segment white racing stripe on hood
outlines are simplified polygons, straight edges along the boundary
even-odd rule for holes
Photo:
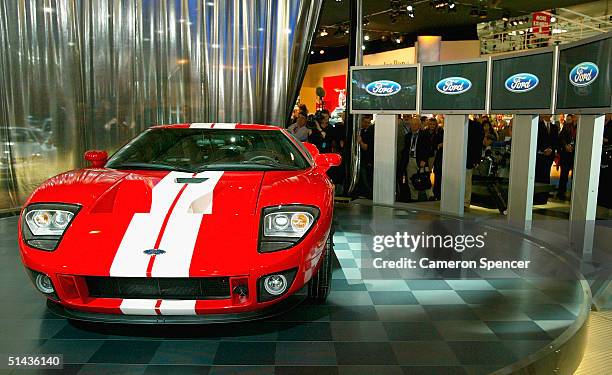
[[[124,299],[121,303],[120,308],[123,314],[130,315],[156,315],[155,307],[158,300],[152,299]]]
[[[235,129],[235,128],[237,124],[235,123],[215,123],[214,125],[214,129]]]
[[[159,310],[162,315],[196,315],[195,307],[196,303],[196,300],[162,300]]]
[[[188,127],[193,128],[198,128],[207,129],[211,128],[211,125],[215,124],[213,123],[193,123]]]
[[[172,203],[183,186],[183,184],[176,183],[175,178],[180,177],[189,178],[193,174],[181,172],[169,172],[166,176],[155,185],[152,190],[152,201],[150,213],[135,213],[125,233],[117,251],[110,269],[110,276],[131,277],[145,277],[150,256],[142,252],[154,247],[156,241],[166,215]]]
[[[194,250],[204,215],[212,213],[213,205],[213,190],[222,176],[223,171],[207,171],[194,176],[198,178],[207,178],[205,182],[189,184],[176,204],[171,214],[159,247],[166,252],[156,257],[151,273],[151,277],[189,277],[189,271]]]

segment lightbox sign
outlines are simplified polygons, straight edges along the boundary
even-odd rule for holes
[[[417,77],[418,73],[417,65],[406,65],[396,66],[381,66],[355,67],[351,69],[351,113],[410,113],[416,111]]]
[[[449,77],[441,80],[437,83],[436,88],[440,93],[447,95],[458,95],[464,93],[469,90],[472,86],[471,80],[461,77]]]
[[[603,113],[610,112],[612,108],[612,90],[611,86],[612,78],[612,45],[611,32],[604,35],[569,44],[559,46],[559,58],[557,92],[557,111],[562,112]]]
[[[421,111],[427,113],[443,112],[448,113],[471,113],[482,112],[486,110],[487,79],[487,60],[475,60],[446,64],[423,64],[421,79]]]
[[[583,62],[578,64],[570,71],[569,78],[569,82],[573,85],[578,87],[587,86],[593,83],[597,78],[599,74],[599,69],[597,65],[591,62]]]
[[[500,56],[492,58],[491,69],[491,112],[538,113],[552,113],[552,107],[553,68],[555,63],[553,48],[539,52]]]

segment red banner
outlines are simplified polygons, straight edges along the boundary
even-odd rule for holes
[[[533,12],[532,15],[532,30],[533,34],[542,36],[546,36],[551,35],[551,31],[550,22],[551,18],[550,14],[542,12]]]

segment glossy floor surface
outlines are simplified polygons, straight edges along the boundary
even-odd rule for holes
[[[263,321],[226,325],[152,327],[77,323],[56,317],[47,311],[43,300],[33,288],[20,263],[16,241],[17,219],[0,219],[0,354],[64,354],[64,373],[152,374],[157,373],[190,374],[486,374],[515,362],[545,347],[572,325],[584,308],[584,292],[578,280],[537,282],[518,275],[506,274],[502,277],[484,277],[465,280],[456,279],[364,280],[359,277],[362,240],[360,233],[364,225],[378,216],[430,220],[429,213],[355,205],[341,205],[336,208],[335,263],[332,291],[326,305],[303,304],[283,315]],[[517,247],[523,239],[515,237],[513,241],[505,241],[497,246]]]

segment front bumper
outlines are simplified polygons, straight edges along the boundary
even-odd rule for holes
[[[129,315],[92,312],[68,308],[58,302],[48,299],[47,304],[50,311],[57,315],[68,319],[82,321],[104,323],[133,324],[206,324],[229,323],[250,321],[270,318],[284,313],[294,308],[306,299],[305,287],[299,292],[286,297],[279,302],[258,310],[250,311],[239,313],[213,314],[183,315]]]

